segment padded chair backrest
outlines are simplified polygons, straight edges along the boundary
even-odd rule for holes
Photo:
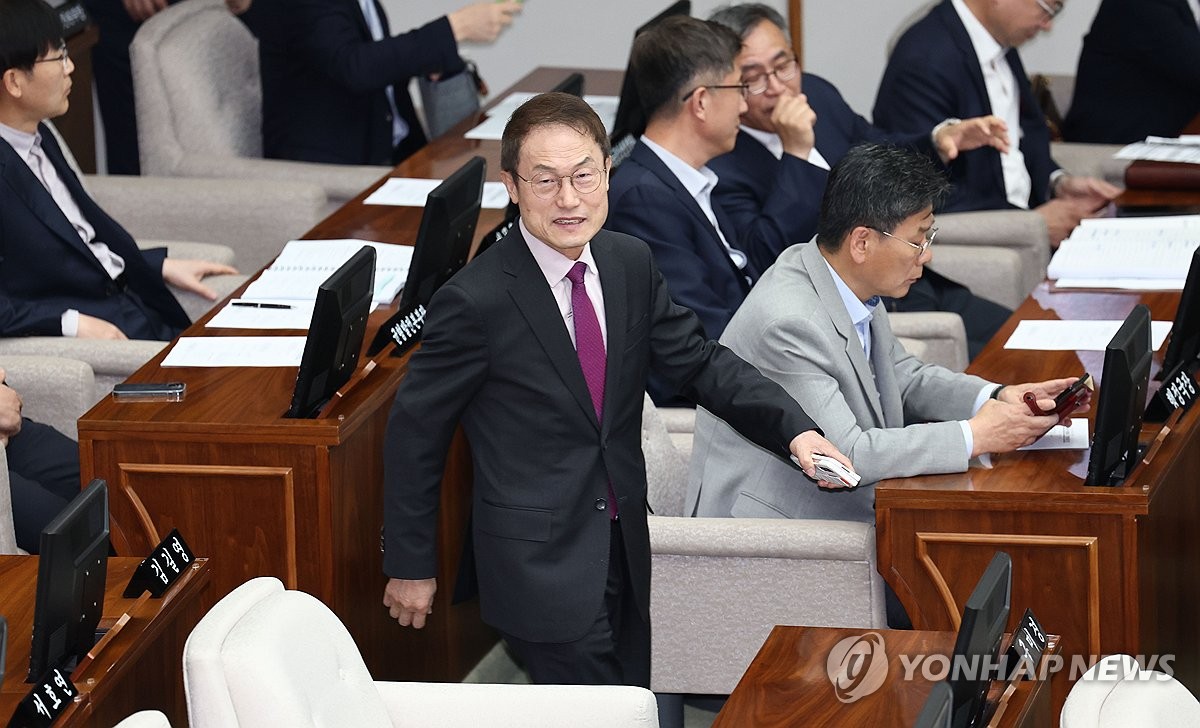
[[[1097,662],[1072,688],[1064,704],[1060,718],[1060,728],[1124,728],[1128,726],[1143,728],[1182,728],[1200,725],[1200,702],[1179,682],[1167,674],[1152,670],[1142,670],[1134,658],[1127,655],[1111,655]]]
[[[0,447],[0,555],[11,555],[21,553],[16,544],[15,530],[13,519],[8,468],[5,448]]]
[[[684,503],[686,495],[688,464],[676,448],[655,406],[649,396],[644,395],[642,422],[642,449],[646,464],[648,491],[648,502],[656,515],[669,516],[683,516]]]
[[[262,101],[257,41],[247,28],[229,12],[223,0],[195,0],[170,6],[143,24],[129,48],[134,82],[140,154],[143,174],[169,174],[184,152],[223,157],[262,157],[261,117]]]
[[[170,722],[164,714],[155,710],[146,710],[131,715],[117,724],[114,728],[171,728]]]

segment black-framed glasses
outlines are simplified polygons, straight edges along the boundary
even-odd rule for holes
[[[775,64],[770,71],[752,71],[742,75],[742,81],[747,84],[750,95],[760,95],[768,89],[770,76],[774,76],[779,82],[786,82],[795,78],[799,73],[800,69],[799,62],[796,56],[792,56]]]
[[[1037,4],[1048,16],[1050,20],[1052,20],[1063,11],[1063,3],[1056,0],[1055,2],[1051,3],[1044,0],[1035,0]]]
[[[933,243],[938,231],[937,227],[931,228],[922,243],[916,243],[894,235],[888,232],[873,227],[868,229],[870,229],[892,239],[903,243],[918,251],[918,256],[924,253]]]
[[[569,179],[573,188],[577,193],[586,194],[593,192],[599,187],[608,169],[604,168],[585,167],[577,170],[573,174],[560,176],[546,172],[534,174],[532,178],[525,178],[518,173],[513,172],[518,179],[529,184],[534,194],[541,199],[553,199],[560,191],[564,179]]]
[[[745,98],[750,94],[749,85],[745,82],[734,84],[702,84],[691,89],[682,97],[681,101],[685,102],[698,90],[702,88],[709,89],[740,89],[742,97]]]
[[[59,55],[35,60],[34,64],[40,63],[61,62],[64,72],[66,72],[69,59],[69,51],[65,43],[59,46]]]

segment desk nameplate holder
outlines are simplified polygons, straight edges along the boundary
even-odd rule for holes
[[[153,598],[160,598],[170,587],[191,565],[195,557],[178,531],[174,528],[168,535],[137,568],[123,594],[124,598],[135,598],[148,590]]]
[[[1013,634],[1004,659],[1006,664],[1007,679],[1011,681],[1019,677],[1026,680],[1035,678],[1037,670],[1048,644],[1048,639],[1031,609],[1027,609]]]
[[[1153,422],[1160,422],[1165,420],[1174,410],[1182,408],[1186,411],[1196,399],[1200,387],[1191,373],[1187,364],[1183,363],[1176,367],[1163,378],[1162,384],[1151,400],[1146,412],[1146,420]]]
[[[34,686],[28,694],[21,702],[9,723],[7,728],[44,728],[52,725],[78,695],[78,691],[70,679],[60,670],[56,668],[46,673]]]

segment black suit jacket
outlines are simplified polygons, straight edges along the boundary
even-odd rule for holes
[[[1090,30],[1084,38],[1071,105],[1063,125],[1063,136],[1068,142],[1125,143],[1143,140],[1148,135],[1177,136],[1200,111],[1200,28],[1186,0],[1102,0]]]
[[[386,38],[374,42],[357,0],[256,0],[243,20],[259,38],[263,97],[263,137],[265,157],[342,164],[392,164],[427,142],[406,87],[412,77],[433,73],[453,74],[464,68],[448,21],[444,16],[408,33],[392,37],[383,8],[375,1]],[[393,85],[396,107],[409,126],[409,136],[393,151],[392,115],[384,89]]]
[[[474,462],[473,534],[483,618],[499,629],[525,641],[560,642],[581,638],[600,610],[608,571],[610,524],[604,505],[609,483],[616,494],[633,595],[648,623],[650,559],[646,517],[646,475],[640,440],[642,403],[648,372],[654,369],[757,442],[784,457],[792,437],[816,426],[783,390],[725,348],[706,338],[694,313],[672,303],[646,244],[628,236],[601,230],[590,244],[602,282],[607,334],[607,375],[602,422],[597,420],[576,353],[555,300],[518,227],[451,279],[432,299],[422,347],[414,354],[391,411],[385,457],[385,573],[394,578],[428,578],[436,575],[435,536],[439,490],[447,449],[460,421],[466,432]]]
[[[751,261],[744,272],[736,267],[712,224],[681,182],[651,149],[640,140],[613,175],[609,193],[609,216],[604,227],[639,238],[648,244],[667,283],[674,301],[696,312],[708,337],[718,338],[749,291],[750,283],[758,278],[760,271]],[[730,245],[740,249],[735,227],[714,198],[713,209],[718,222]]]
[[[790,154],[778,159],[760,142],[744,131],[740,131],[733,151],[713,159],[708,165],[720,177],[713,198],[728,214],[739,242],[759,271],[766,271],[786,247],[810,240],[815,233],[828,171]],[[889,143],[913,148],[930,156],[940,164],[930,138],[931,128],[916,134],[890,134],[875,127],[851,109],[833,84],[820,77],[807,73],[802,76],[802,90],[817,117],[815,128],[816,148],[831,166],[837,163],[851,147],[864,142]]]
[[[980,66],[968,34],[950,0],[944,0],[902,35],[894,48],[881,82],[873,113],[875,124],[887,130],[912,133],[928,132],[937,124],[952,116],[964,119],[993,113]],[[952,192],[942,211],[1004,209],[1012,207],[1007,201],[999,151],[989,146],[960,154],[949,166]],[[1034,208],[1048,200],[1050,174],[1059,167],[1050,158],[1049,132],[1016,49],[1010,49],[1005,57],[1016,78],[1020,100],[1021,147],[1032,184],[1029,206]],[[1010,130],[1010,140],[1016,142],[1016,130]]]
[[[112,279],[82,240],[43,185],[8,143],[0,141],[0,276],[0,336],[33,335],[60,335],[62,313],[70,308],[108,321],[128,332],[135,330]],[[163,281],[161,271],[165,250],[141,251],[130,235],[87,195],[46,125],[39,125],[42,148],[100,240],[124,259],[126,283],[164,322],[179,331],[191,322]]]

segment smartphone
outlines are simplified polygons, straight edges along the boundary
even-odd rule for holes
[[[1090,373],[1086,372],[1071,385],[1057,396],[1054,401],[1055,405],[1052,410],[1043,410],[1037,404],[1037,396],[1031,392],[1026,392],[1023,396],[1023,400],[1034,415],[1057,415],[1061,417],[1072,412],[1080,406],[1089,398],[1094,387]]]
[[[186,383],[176,381],[174,382],[140,383],[122,383],[115,385],[112,390],[112,396],[114,400],[122,402],[161,401],[170,401],[175,402],[183,400],[186,390]]]

